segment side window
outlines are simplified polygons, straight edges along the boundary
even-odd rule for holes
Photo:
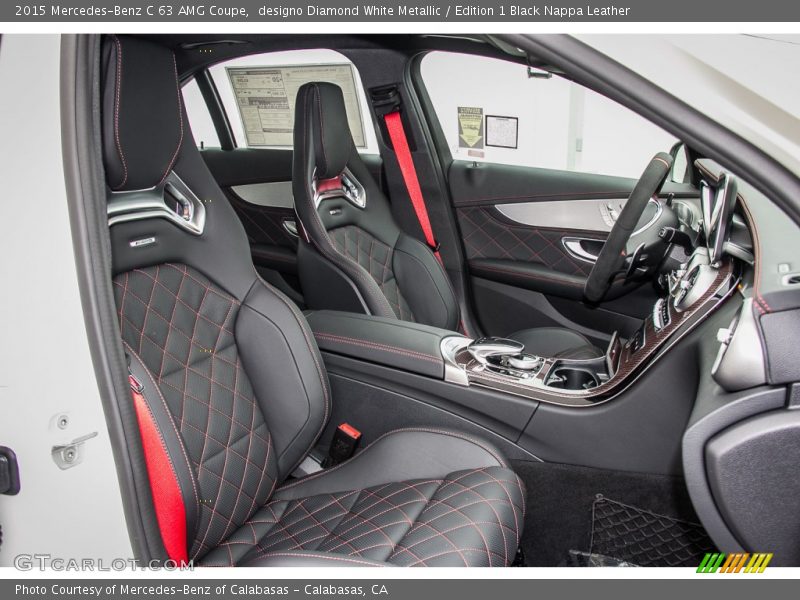
[[[350,128],[358,150],[367,153],[378,153],[377,141],[364,90],[357,69],[346,57],[336,51],[322,49],[267,53],[238,58],[212,66],[209,71],[217,88],[232,129],[236,145],[242,147],[291,148],[293,141],[294,105],[298,87],[311,81],[328,81],[338,85],[343,89]]]
[[[196,145],[201,148],[220,147],[219,139],[207,106],[196,81],[192,79],[182,87],[184,103]]]
[[[490,58],[436,51],[423,58],[421,73],[423,80],[454,158],[636,178],[656,152],[669,151],[677,139],[628,109],[601,95],[557,76],[541,77],[529,73],[525,65]]]

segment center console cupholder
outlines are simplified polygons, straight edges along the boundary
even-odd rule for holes
[[[576,366],[556,365],[550,372],[545,383],[546,386],[557,389],[578,390],[590,389],[596,387],[600,384],[600,380],[597,374],[592,369],[575,367]]]

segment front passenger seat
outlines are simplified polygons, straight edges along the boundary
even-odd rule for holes
[[[318,348],[302,314],[287,298],[260,279],[253,266],[244,229],[197,150],[186,118],[174,54],[165,47],[133,37],[104,37],[102,68],[102,136],[113,265],[113,281],[122,343],[129,360],[132,402],[138,421],[153,503],[136,507],[156,525],[162,541],[154,557],[209,566],[508,566],[513,561],[522,532],[524,497],[521,482],[492,444],[459,432],[420,427],[389,432],[341,465],[292,481],[289,476],[314,447],[331,413],[331,390]]]
[[[404,233],[394,221],[388,201],[359,156],[349,128],[342,91],[334,83],[306,83],[298,91],[295,107],[293,183],[295,208],[303,230],[298,252],[298,269],[305,300],[309,308],[351,311],[415,322],[450,330],[458,330],[461,319],[459,305],[445,270],[427,245]],[[509,336],[524,344],[526,352],[540,356],[580,359],[588,359],[604,355],[585,336],[565,328],[548,327],[520,331]]]

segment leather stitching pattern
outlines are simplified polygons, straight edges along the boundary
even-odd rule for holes
[[[359,346],[372,349],[390,352],[421,360],[435,362],[433,363],[442,364],[442,359],[438,357],[415,351],[375,342],[328,333],[322,333],[316,332],[315,337],[330,341]]]
[[[479,207],[475,208],[461,208],[457,211],[468,260],[478,258],[503,259],[538,263],[556,271],[579,276],[587,276],[591,270],[592,265],[578,260],[570,256],[560,243],[561,238],[569,234],[562,230],[512,225],[501,221],[496,218],[491,207]],[[604,240],[601,234],[580,233],[581,237],[595,237],[600,241]]]
[[[123,187],[127,181],[128,175],[127,163],[120,139],[119,123],[121,88],[123,57],[121,42],[117,36],[112,36],[115,44],[117,55],[116,65],[117,65],[114,107],[114,134],[116,147],[123,169],[123,180],[113,189],[119,189]]]
[[[184,265],[168,263],[122,274],[113,279],[122,336],[150,372],[174,419],[197,481],[200,507],[197,533],[189,557],[199,558],[237,529],[270,497],[277,483],[277,466],[271,436],[241,362],[232,332],[240,304],[197,272]]]
[[[178,119],[180,130],[178,144],[169,162],[159,183],[159,185],[163,184],[173,167],[177,158],[183,143],[184,135],[183,108],[182,101],[182,95],[178,76],[176,58],[173,51],[172,56],[175,78],[177,97],[178,115]]]

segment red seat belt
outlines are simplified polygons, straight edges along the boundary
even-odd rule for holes
[[[413,160],[399,111],[395,111],[385,115],[385,123],[396,154],[404,182],[418,220],[428,245],[433,251],[437,259],[442,262],[437,243],[434,237],[428,213],[417,175]]]

